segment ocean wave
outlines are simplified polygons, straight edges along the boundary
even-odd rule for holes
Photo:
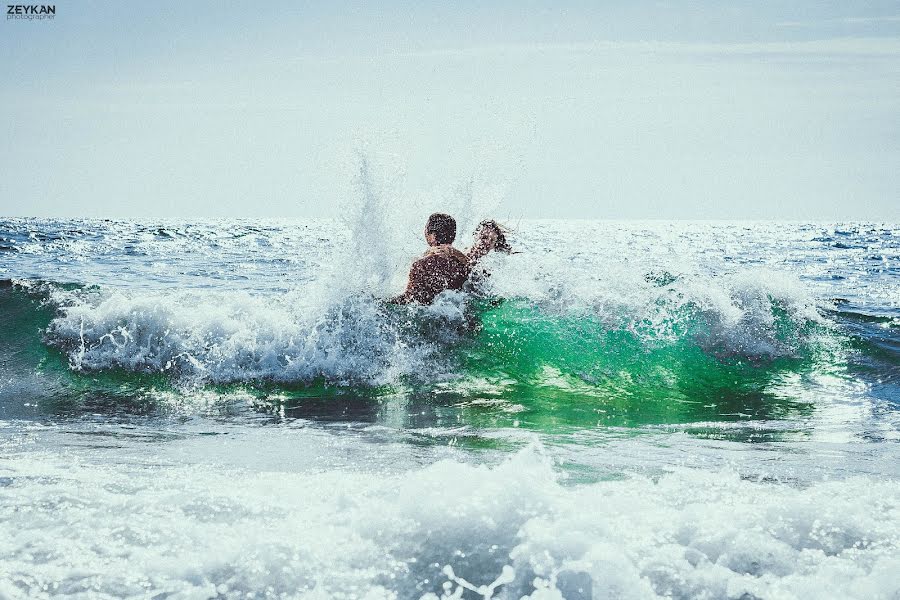
[[[638,379],[654,371],[671,388],[672,358],[697,355],[693,369],[738,363],[758,365],[784,358],[806,359],[817,351],[829,326],[803,288],[789,278],[750,272],[700,281],[682,275],[664,285],[644,277],[619,278],[615,285],[591,287],[574,277],[542,285],[539,273],[510,300],[448,292],[432,307],[391,306],[367,293],[345,293],[315,283],[280,295],[210,290],[143,290],[107,287],[77,287],[21,282],[57,312],[45,329],[45,341],[64,352],[74,372],[116,369],[141,373],[161,373],[182,381],[221,383],[248,381],[307,382],[322,380],[336,384],[388,385],[407,380],[431,382],[495,376],[522,380],[550,370],[574,376],[589,384],[623,371]],[[504,271],[498,269],[486,289],[491,294],[504,294]]]

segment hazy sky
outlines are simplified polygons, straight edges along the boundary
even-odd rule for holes
[[[353,193],[353,175],[360,156],[368,157],[385,199],[417,209],[436,208],[465,188],[500,217],[677,218],[900,219],[900,2],[781,2],[480,2],[448,3],[233,2],[58,2],[54,21],[0,21],[0,216],[187,217],[334,216]]]

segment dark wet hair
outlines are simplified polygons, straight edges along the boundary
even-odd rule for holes
[[[482,232],[486,229],[490,229],[494,231],[496,235],[496,240],[492,250],[509,253],[513,250],[505,238],[504,230],[495,220],[484,220],[476,227],[475,234],[476,238],[480,237]]]
[[[451,216],[444,213],[435,213],[430,215],[427,221],[425,231],[426,234],[434,234],[438,244],[450,244],[455,240],[456,234],[456,220]]]

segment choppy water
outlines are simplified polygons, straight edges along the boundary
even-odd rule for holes
[[[894,224],[702,223],[536,221],[518,223],[509,237],[519,254],[491,257],[484,297],[448,294],[432,307],[394,307],[379,300],[401,289],[408,262],[420,251],[419,226],[398,225],[366,204],[346,221],[145,222],[0,220],[0,596],[168,597],[456,598],[899,598],[900,581],[900,226]]]

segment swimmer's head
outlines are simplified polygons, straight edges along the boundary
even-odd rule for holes
[[[474,233],[475,245],[484,251],[485,253],[493,250],[501,252],[510,253],[512,250],[505,237],[503,228],[494,220],[485,220],[478,225]]]
[[[425,236],[426,240],[430,246],[448,244],[452,244],[455,239],[456,233],[456,220],[451,216],[444,213],[435,213],[429,216],[425,229]]]

